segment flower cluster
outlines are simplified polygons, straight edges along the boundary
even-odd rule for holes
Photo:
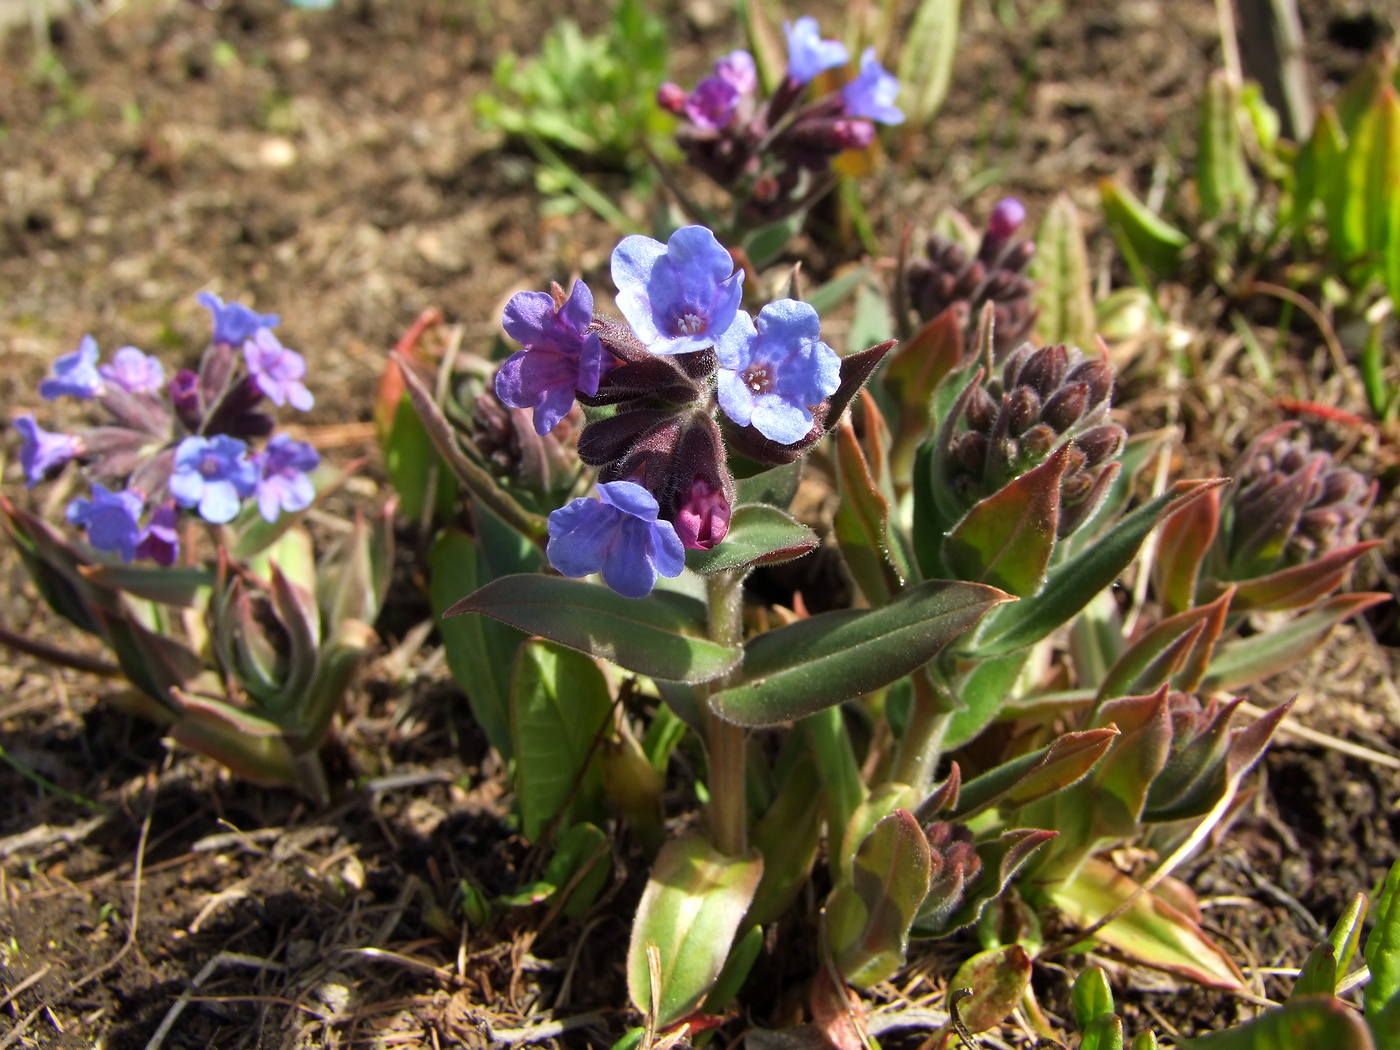
[[[207,522],[222,524],[232,521],[251,498],[266,521],[309,507],[316,493],[308,475],[320,462],[313,447],[279,432],[256,452],[249,441],[273,434],[274,420],[258,408],[263,399],[304,410],[312,407],[313,397],[304,384],[305,363],[301,355],[283,346],[271,331],[280,320],[203,292],[197,298],[213,315],[213,336],[197,371],[182,369],[167,381],[162,363],[134,347],[122,347],[104,364],[94,338],[85,336],[77,350],[56,360],[38,390],[44,400],[68,397],[97,402],[111,419],[73,434],[44,431],[30,412],[17,417],[13,424],[21,439],[20,462],[31,487],[73,460],[81,464],[93,479],[91,498],[76,497],[67,508],[67,521],[84,531],[95,550],[116,554],[123,562],[146,558],[168,566],[177,559],[179,510],[192,510]]]
[[[677,138],[691,163],[721,185],[745,198],[750,220],[774,221],[803,208],[828,189],[831,160],[844,151],[867,147],[875,137],[875,124],[899,124],[905,116],[894,103],[899,89],[897,79],[881,67],[872,47],[861,55],[857,74],[839,90],[808,101],[809,85],[821,74],[846,67],[850,60],[846,47],[836,40],[823,40],[815,18],[805,17],[785,26],[789,58],[785,79],[768,99],[761,101],[754,58],[741,49],[719,58],[712,73],[688,92],[675,83],[664,84],[657,95],[660,105],[685,119]]]
[[[508,407],[532,410],[535,430],[546,435],[569,413],[576,399],[589,407],[616,406],[613,412],[588,421],[578,440],[579,458],[597,468],[601,499],[580,498],[551,514],[548,556],[557,570],[574,577],[601,571],[605,582],[622,594],[638,598],[650,592],[658,575],[676,576],[684,566],[683,548],[709,550],[727,535],[735,494],[720,424],[723,420],[733,443],[758,461],[787,462],[821,436],[843,380],[841,359],[820,338],[820,320],[811,305],[790,298],[767,304],[755,319],[741,307],[743,273],[708,228],[690,225],[675,232],[665,244],[644,236],[626,236],[612,254],[612,274],[625,324],[594,315],[592,292],[578,280],[567,298],[556,284],[551,294],[524,291],[511,298],[502,321],[507,332],[525,347],[502,364],[495,381],[496,396]]]

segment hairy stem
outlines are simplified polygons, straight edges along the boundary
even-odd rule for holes
[[[711,832],[715,848],[730,856],[740,856],[747,852],[747,819],[745,757],[746,742],[744,728],[725,721],[710,709],[707,724]],[[710,638],[722,644],[736,646],[742,642],[742,574],[732,570],[718,573],[707,579]],[[711,685],[712,692],[724,688],[736,672],[732,672]]]
[[[890,780],[915,787],[921,794],[928,789],[941,755],[943,741],[952,717],[957,708],[956,700],[925,668],[912,673],[913,697],[908,724],[898,749]]]

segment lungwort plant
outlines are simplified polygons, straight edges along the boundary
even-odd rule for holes
[[[42,596],[56,613],[107,645],[127,686],[117,699],[169,728],[170,736],[259,784],[293,785],[322,802],[330,794],[319,753],[351,676],[377,642],[372,626],[386,590],[392,558],[392,505],[373,524],[358,516],[320,560],[299,517],[343,476],[321,465],[314,447],[279,431],[265,405],[312,408],[302,355],[281,345],[273,331],[279,320],[203,292],[199,298],[213,316],[213,334],[196,370],[181,369],[168,379],[160,360],[127,346],[102,363],[96,341],[86,336],[78,350],[57,360],[37,391],[43,400],[75,399],[89,404],[104,417],[73,433],[49,432],[29,412],[16,418],[21,463],[30,488],[56,474],[58,486],[91,485],[90,495],[70,500],[63,529],[1,497],[4,524]],[[5,628],[0,642],[64,663],[64,653]]]

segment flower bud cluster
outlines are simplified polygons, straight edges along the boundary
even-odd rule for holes
[[[274,418],[259,409],[263,400],[307,410],[314,400],[303,382],[305,363],[301,355],[281,345],[271,330],[280,322],[276,315],[262,315],[204,292],[197,298],[213,315],[214,332],[197,371],[181,370],[167,381],[160,361],[134,347],[122,347],[104,364],[96,341],[86,336],[77,350],[56,360],[38,392],[45,400],[68,397],[97,402],[110,418],[105,423],[68,434],[43,430],[30,412],[13,421],[21,439],[20,460],[30,487],[74,460],[93,478],[91,498],[76,497],[67,508],[68,522],[85,530],[91,546],[125,560],[148,559],[167,565],[177,560],[179,512],[189,509],[212,524],[231,522],[252,499],[267,522],[309,506],[316,493],[308,475],[320,457],[310,445],[274,431]],[[271,435],[260,451],[249,442]]]
[[[943,234],[934,233],[927,242],[927,259],[914,259],[907,267],[905,278],[911,304],[924,322],[935,318],[954,305],[965,304],[967,317],[975,323],[985,303],[992,302],[995,313],[994,340],[998,356],[1021,344],[1029,335],[1039,314],[1034,304],[1035,283],[1024,272],[1035,253],[1035,243],[1016,237],[1026,217],[1023,205],[1014,198],[1005,198],[994,207],[975,256],[970,257],[964,247]]]
[[[965,824],[939,820],[926,825],[925,833],[930,849],[930,886],[920,912],[921,919],[934,928],[941,926],[962,903],[967,890],[977,882],[982,870],[982,861],[976,851],[973,833]]]
[[[503,405],[532,411],[535,432],[546,436],[572,411],[575,400],[598,410],[579,435],[578,456],[597,471],[601,499],[578,499],[551,514],[548,558],[559,571],[577,577],[599,571],[612,589],[634,598],[650,593],[657,575],[674,576],[684,567],[684,548],[707,550],[725,539],[736,493],[718,417],[722,411],[728,431],[760,462],[788,462],[822,435],[830,399],[841,385],[841,360],[820,338],[820,321],[810,304],[784,299],[764,306],[756,318],[741,308],[743,274],[707,227],[691,226],[677,230],[665,244],[643,236],[624,237],[612,255],[612,273],[625,323],[594,315],[592,293],[578,280],[567,297],[556,284],[552,293],[522,292],[510,299],[503,320],[505,331],[525,347],[502,364],[494,384]]]
[[[758,99],[758,77],[753,57],[747,51],[734,51],[717,60],[713,72],[689,92],[674,83],[664,84],[658,93],[659,104],[685,120],[676,136],[692,165],[744,200],[747,220],[770,223],[798,211],[830,187],[826,181],[813,182],[813,176],[829,175],[832,159],[843,152],[868,146],[874,140],[876,123],[899,124],[905,116],[893,103],[900,87],[894,77],[882,68],[871,47],[862,54],[857,74],[840,90],[808,102],[808,85],[823,72],[847,66],[851,56],[839,41],[822,39],[815,18],[805,17],[784,26],[790,59],[783,82],[767,100]]]
[[[1105,359],[1085,358],[1079,351],[1059,345],[1037,348],[1025,343],[1007,358],[998,374],[968,389],[961,414],[965,429],[954,428],[946,451],[949,479],[957,496],[970,506],[1046,460],[1060,446],[1069,445],[1068,460],[1060,485],[1059,536],[1067,536],[1080,526],[1097,504],[1117,470],[1110,468],[1121,452],[1127,437],[1125,429],[1107,421],[1115,375]]]

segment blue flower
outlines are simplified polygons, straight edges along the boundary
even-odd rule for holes
[[[136,559],[148,559],[164,566],[174,565],[179,553],[178,520],[178,511],[174,503],[168,501],[155,509],[146,528],[141,531],[135,553]]]
[[[221,524],[232,520],[239,512],[242,499],[253,494],[258,482],[259,468],[246,456],[247,446],[243,441],[221,434],[210,438],[195,436],[184,439],[176,449],[173,473],[169,482],[170,492],[182,507],[197,507],[199,515],[209,522]]]
[[[81,452],[83,446],[76,436],[46,431],[39,427],[32,413],[16,417],[12,425],[21,435],[20,459],[29,487],[33,487],[52,471],[66,463]]]
[[[319,466],[319,454],[310,444],[294,440],[284,432],[273,436],[263,451],[253,458],[259,470],[256,493],[259,510],[265,520],[270,523],[276,521],[280,511],[296,512],[306,509],[315,498],[315,488],[307,473]]]
[[[822,72],[845,64],[848,60],[848,52],[843,44],[835,40],[822,40],[816,18],[805,16],[792,23],[784,23],[789,55],[788,77],[799,84],[806,84]]]
[[[599,500],[579,498],[550,514],[547,557],[553,566],[566,576],[579,578],[601,571],[605,583],[620,595],[633,598],[645,597],[653,589],[658,575],[677,577],[684,567],[684,549],[671,522],[658,520],[659,505],[653,494],[630,480],[599,484]]]
[[[707,227],[692,224],[675,231],[666,244],[641,235],[626,236],[612,252],[611,275],[618,290],[617,305],[639,339],[655,354],[679,354],[719,347],[739,337],[739,317],[748,318],[738,309],[742,296],[743,270],[735,271],[732,258]]]
[[[588,396],[596,395],[607,355],[597,333],[587,331],[593,319],[593,296],[584,281],[576,280],[568,299],[560,306],[548,292],[522,292],[513,296],[504,310],[503,327],[510,336],[526,348],[504,361],[495,378],[495,394],[505,404],[516,409],[532,409],[534,428],[540,436],[547,435],[572,408],[576,391]]]
[[[96,365],[99,355],[99,348],[92,336],[84,336],[77,351],[60,357],[53,362],[51,376],[40,382],[39,393],[44,399],[51,400],[63,396],[69,396],[85,399],[93,398],[103,391],[104,384]]]
[[[283,346],[268,328],[259,328],[243,345],[245,361],[257,387],[277,406],[289,403],[298,410],[307,411],[314,405],[314,398],[302,381],[306,371],[305,361],[300,354]]]
[[[100,483],[93,483],[92,499],[76,498],[68,506],[66,516],[71,525],[85,528],[90,545],[100,551],[118,554],[124,562],[132,561],[140,538],[139,518],[143,508],[143,499],[130,490],[113,493]]]
[[[237,347],[254,336],[259,329],[272,329],[280,323],[280,316],[273,314],[259,314],[239,303],[234,302],[226,303],[214,293],[202,292],[196,296],[198,302],[211,312],[214,326],[212,341]]]
[[[101,377],[132,394],[160,394],[165,381],[163,367],[157,359],[131,346],[125,346],[115,352],[112,363],[98,366],[98,371]]]
[[[737,49],[715,61],[714,76],[731,84],[741,96],[754,95],[758,87],[758,78],[755,60],[747,50]]]
[[[814,308],[801,300],[783,299],[764,306],[737,353],[720,353],[717,392],[721,408],[737,425],[752,426],[767,438],[781,444],[794,444],[807,435],[815,421],[809,407],[817,405],[836,391],[840,383],[840,359],[830,347],[820,340],[820,320]]]
[[[875,49],[871,46],[862,53],[859,75],[841,90],[846,112],[850,116],[863,118],[889,125],[901,124],[905,118],[904,113],[893,104],[899,90],[899,83],[896,77],[883,69],[876,57]]]

